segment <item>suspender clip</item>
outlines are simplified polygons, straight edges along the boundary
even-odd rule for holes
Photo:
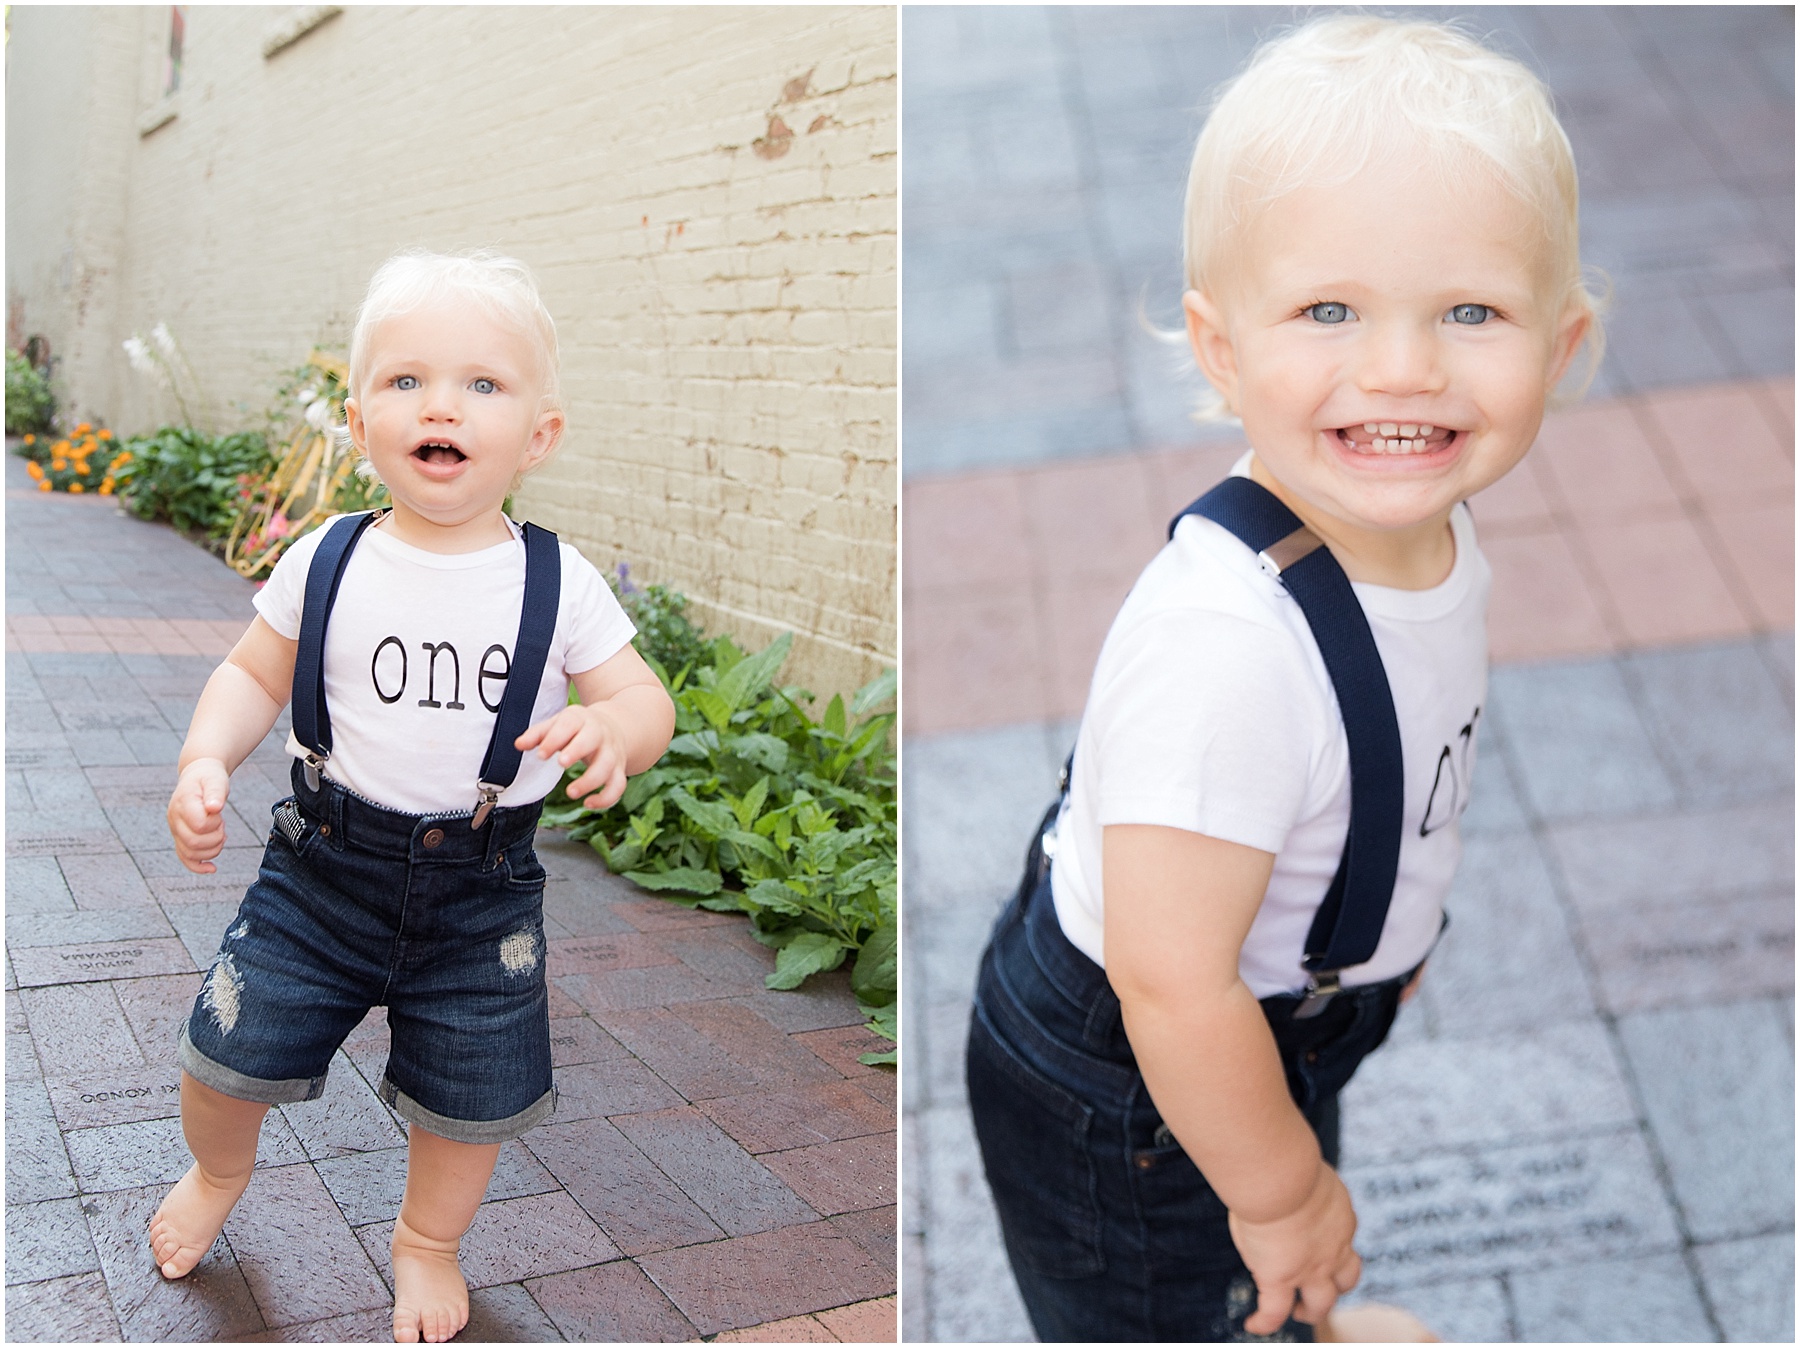
[[[1286,570],[1324,545],[1317,535],[1303,525],[1274,543],[1257,555],[1268,573],[1277,578]]]
[[[1338,971],[1330,971],[1314,974],[1309,977],[1306,995],[1291,1017],[1296,1020],[1311,1018],[1323,1012],[1330,1000],[1341,991]]]
[[[322,785],[321,772],[328,755],[310,751],[304,757],[304,775],[308,788],[313,791],[319,791]]]
[[[486,821],[493,809],[502,788],[494,786],[481,781],[478,785],[480,792],[480,799],[472,819],[471,830],[479,830]]]

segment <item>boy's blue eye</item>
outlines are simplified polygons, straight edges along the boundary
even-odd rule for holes
[[[497,384],[491,379],[483,377],[475,379],[471,384],[471,388],[478,393],[489,394],[497,391]]]
[[[417,377],[408,374],[398,376],[393,380],[394,387],[403,391],[412,391],[420,386]]]
[[[1351,315],[1347,305],[1335,302],[1323,302],[1314,304],[1307,309],[1307,314],[1315,321],[1323,324],[1334,325],[1347,321]]]
[[[1456,305],[1450,312],[1449,317],[1455,323],[1469,325],[1480,325],[1492,317],[1494,312],[1488,305],[1470,303]]]

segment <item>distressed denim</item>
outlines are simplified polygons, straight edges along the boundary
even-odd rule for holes
[[[1238,1341],[1254,1339],[1242,1326],[1257,1304],[1254,1283],[1229,1234],[1227,1208],[1166,1129],[1138,1070],[1106,972],[1069,943],[1057,924],[1047,875],[1024,886],[999,919],[981,963],[967,1052],[967,1079],[973,1119],[1015,1277],[1039,1338],[1045,1341]],[[1276,1039],[1292,1096],[1319,1137],[1325,1158],[1337,1164],[1338,1094],[1364,1056],[1386,1038],[1404,979],[1340,993],[1313,1019],[1294,1020],[1298,996],[1272,997],[1261,1003]],[[1312,1341],[1311,1327],[1289,1320],[1273,1341]]]
[[[403,1118],[450,1140],[485,1144],[515,1137],[551,1114],[553,1099],[542,903],[545,874],[532,848],[540,805],[496,809],[480,830],[471,829],[472,811],[425,817],[386,809],[327,780],[311,791],[296,760],[292,796],[279,803],[259,874],[229,928],[179,1038],[178,1060],[195,1079],[234,1098],[279,1103],[317,1098],[323,1091],[331,1057],[372,1006],[386,1006],[392,1046],[379,1093]]]

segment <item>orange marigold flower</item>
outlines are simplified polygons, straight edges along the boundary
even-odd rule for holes
[[[103,480],[98,489],[99,495],[109,495],[113,494],[114,488],[114,482],[110,477]]]
[[[27,465],[27,472],[33,478],[41,481],[44,476],[42,465],[36,461],[30,461]]]
[[[52,490],[52,485],[50,481],[46,480],[39,481],[38,491],[47,492]]]
[[[85,492],[85,485],[78,481],[70,483],[67,489],[72,493],[81,493]]]
[[[76,435],[83,435],[89,433],[92,428],[90,423],[82,422],[75,429]]]
[[[52,470],[60,472],[66,470],[68,462],[65,458],[58,456],[52,458],[51,465]]]
[[[34,445],[36,442],[36,438],[34,434],[28,433],[24,437],[24,443],[27,445]]]
[[[109,441],[113,438],[113,434],[110,429],[101,429],[98,433],[98,438],[103,441]]]
[[[68,440],[60,440],[53,443],[52,448],[52,453],[56,455],[62,455],[67,453],[70,447]]]

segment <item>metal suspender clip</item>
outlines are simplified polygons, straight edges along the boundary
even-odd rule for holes
[[[485,822],[494,807],[502,788],[483,782],[478,782],[480,798],[472,819],[471,830],[479,830]]]
[[[313,791],[319,791],[322,785],[321,772],[328,755],[310,751],[304,756],[304,775],[308,788]]]
[[[1293,1013],[1293,1020],[1311,1018],[1323,1012],[1330,1000],[1341,991],[1338,971],[1314,973],[1309,978],[1305,997]]]
[[[1265,569],[1273,576],[1279,578],[1282,572],[1323,546],[1322,540],[1308,528],[1303,525],[1257,554]]]

